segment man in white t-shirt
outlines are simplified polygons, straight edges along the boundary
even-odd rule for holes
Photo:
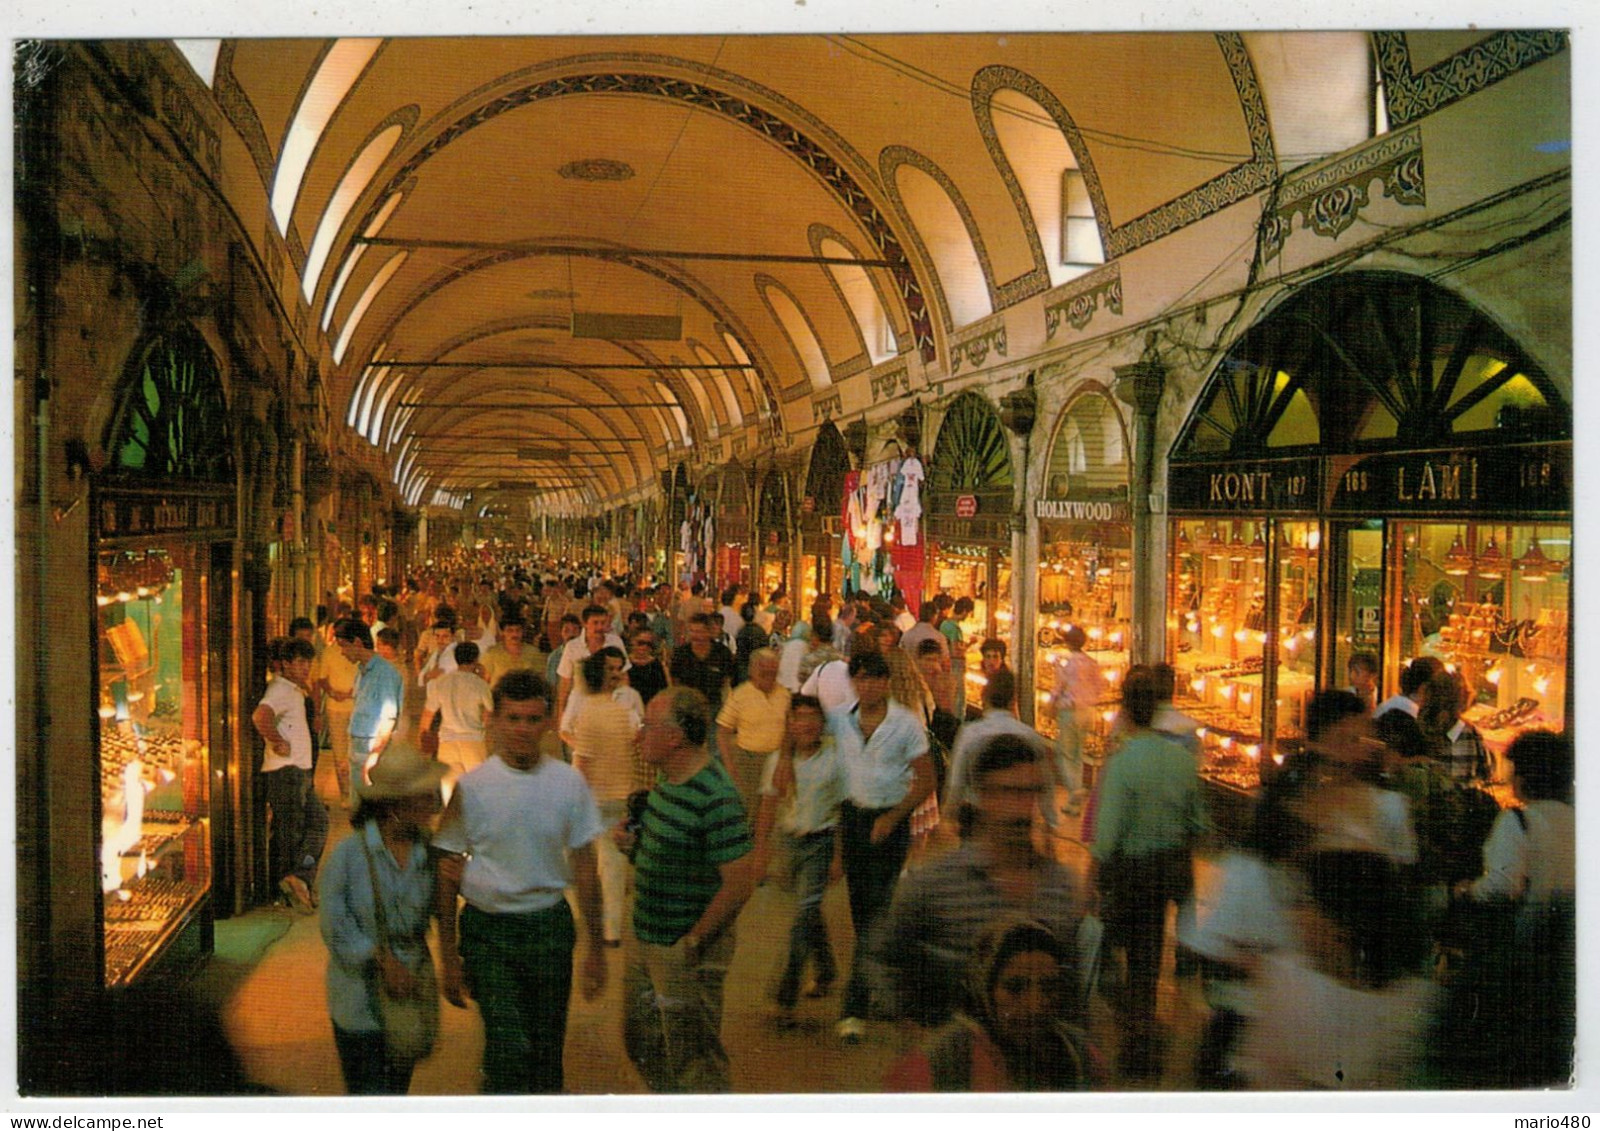
[[[426,733],[437,717],[440,721],[438,759],[450,767],[443,787],[446,800],[451,796],[458,778],[485,762],[487,756],[486,725],[493,708],[490,686],[480,673],[477,644],[469,641],[455,644],[456,669],[429,682],[419,732]]]
[[[320,805],[314,794],[311,734],[306,705],[315,650],[307,640],[291,639],[284,644],[282,673],[268,683],[264,696],[250,720],[266,745],[261,770],[264,791],[271,813],[268,856],[270,879],[298,912],[308,912],[314,907],[312,893],[322,840],[326,833],[326,812],[318,822],[310,807]]]
[[[569,698],[573,695],[584,695],[585,691],[579,672],[581,664],[591,654],[606,646],[616,647],[626,655],[626,648],[621,636],[611,630],[611,614],[601,605],[589,605],[582,611],[583,632],[565,644],[557,671],[559,682],[556,716],[558,720],[565,714]]]
[[[483,1089],[484,1094],[556,1094],[564,1088],[563,1050],[572,984],[577,931],[564,891],[575,886],[585,938],[581,989],[586,1002],[603,992],[607,978],[595,841],[606,833],[591,791],[577,769],[541,753],[545,736],[556,723],[548,683],[532,672],[514,671],[495,686],[491,726],[496,754],[460,780],[432,844],[440,852],[437,895],[443,996],[463,1008],[469,988],[484,1022]],[[465,898],[457,927],[457,897]]]

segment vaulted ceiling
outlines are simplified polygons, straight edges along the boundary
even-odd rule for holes
[[[383,453],[409,501],[513,488],[559,507],[621,498],[709,440],[749,432],[778,445],[812,425],[811,395],[900,354],[937,368],[952,331],[1174,230],[1196,195],[1249,197],[1279,170],[1358,143],[1372,131],[1373,48],[1365,33],[1163,34],[225,40],[215,58],[214,93],[250,148],[336,363],[333,403]]]

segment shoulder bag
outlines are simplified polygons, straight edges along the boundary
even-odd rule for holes
[[[412,993],[404,998],[391,997],[386,990],[380,972],[375,962],[370,973],[370,988],[375,1011],[381,1022],[387,1051],[393,1059],[412,1062],[426,1058],[434,1050],[440,1026],[439,992],[432,954],[424,940],[422,961],[412,972],[414,979]],[[363,850],[366,856],[373,890],[379,949],[392,951],[377,870],[370,848],[361,832]]]

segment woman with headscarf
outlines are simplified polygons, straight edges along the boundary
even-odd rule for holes
[[[356,831],[331,850],[321,878],[321,931],[330,954],[326,977],[327,998],[346,1089],[349,1094],[406,1094],[416,1061],[397,1054],[386,1039],[376,994],[402,999],[435,984],[430,974],[433,959],[425,940],[433,907],[434,869],[428,850],[427,828],[441,807],[440,782],[448,767],[404,745],[392,742],[369,771],[370,785],[363,788],[350,822]]]
[[[1083,1032],[1063,1020],[1069,1011],[1073,965],[1063,942],[1042,923],[1020,916],[1005,916],[985,930],[970,963],[963,1011],[932,1035],[923,1047],[902,1058],[887,1075],[886,1090],[898,1092],[986,1092],[1086,1090],[1105,1083],[1103,1060]]]

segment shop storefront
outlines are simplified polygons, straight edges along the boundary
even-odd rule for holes
[[[758,547],[759,563],[755,585],[763,601],[781,586],[787,588],[790,580],[791,525],[789,503],[789,486],[787,476],[774,466],[762,478],[758,499],[755,540]],[[792,593],[789,607],[794,605]]]
[[[717,522],[709,499],[695,488],[687,488],[684,498],[684,517],[678,527],[677,534],[680,566],[679,577],[692,583],[705,582],[709,587],[713,582],[711,570],[714,563],[710,556],[711,547],[715,545]]]
[[[1217,369],[1169,460],[1169,653],[1179,671],[1180,706],[1203,721],[1208,776],[1231,787],[1250,788],[1304,738],[1306,701],[1316,688],[1345,686],[1350,656],[1370,652],[1380,663],[1380,698],[1396,692],[1401,669],[1418,655],[1434,655],[1466,677],[1470,699],[1466,715],[1494,751],[1531,726],[1564,730],[1570,717],[1572,470],[1570,412],[1552,381],[1511,339],[1465,302],[1433,284],[1392,273],[1340,276],[1304,289],[1242,338]]]
[[[1132,529],[1128,494],[1129,446],[1125,424],[1111,393],[1097,386],[1081,391],[1064,410],[1051,441],[1042,496],[1033,500],[1032,513],[1037,522],[1039,553],[1034,671],[1039,705],[1035,723],[1042,733],[1054,738],[1057,720],[1050,702],[1058,666],[1067,656],[1066,633],[1075,625],[1086,633],[1085,652],[1099,663],[1111,692],[1101,714],[1109,714],[1130,658],[1132,604]],[[1089,737],[1104,741],[1104,717],[1098,734]]]
[[[752,513],[750,489],[746,470],[739,463],[731,463],[722,469],[715,496],[716,543],[708,543],[714,556],[713,578],[718,589],[732,585],[749,585],[754,561],[752,550]]]
[[[689,508],[688,499],[690,492],[686,468],[681,462],[670,476],[664,479],[665,496],[663,542],[665,552],[667,572],[670,580],[687,579],[690,573],[685,567],[685,554],[684,545]]]
[[[976,705],[982,688],[978,644],[986,635],[1013,640],[1011,514],[1013,505],[1014,471],[1006,432],[994,407],[980,394],[966,393],[954,400],[946,414],[928,465],[921,537],[926,537],[927,572],[923,596],[945,593],[953,598],[971,597],[975,608],[961,626],[971,646],[965,651],[967,699]]]
[[[251,866],[250,828],[238,815],[249,812],[250,785],[239,761],[233,662],[238,529],[232,448],[221,387],[210,353],[197,334],[162,334],[138,354],[107,434],[111,465],[90,496],[96,586],[93,605],[96,760],[96,789],[75,802],[92,808],[97,839],[92,848],[99,882],[91,898],[57,910],[58,915],[89,918],[97,952],[84,955],[107,990],[125,987],[157,971],[185,968],[212,949],[212,918],[231,913]]]
[[[800,601],[797,605],[797,615],[805,615],[820,594],[841,595],[842,523],[840,508],[845,493],[844,480],[850,469],[850,459],[842,435],[831,422],[824,422],[815,439],[801,499],[798,523],[801,541]]]

